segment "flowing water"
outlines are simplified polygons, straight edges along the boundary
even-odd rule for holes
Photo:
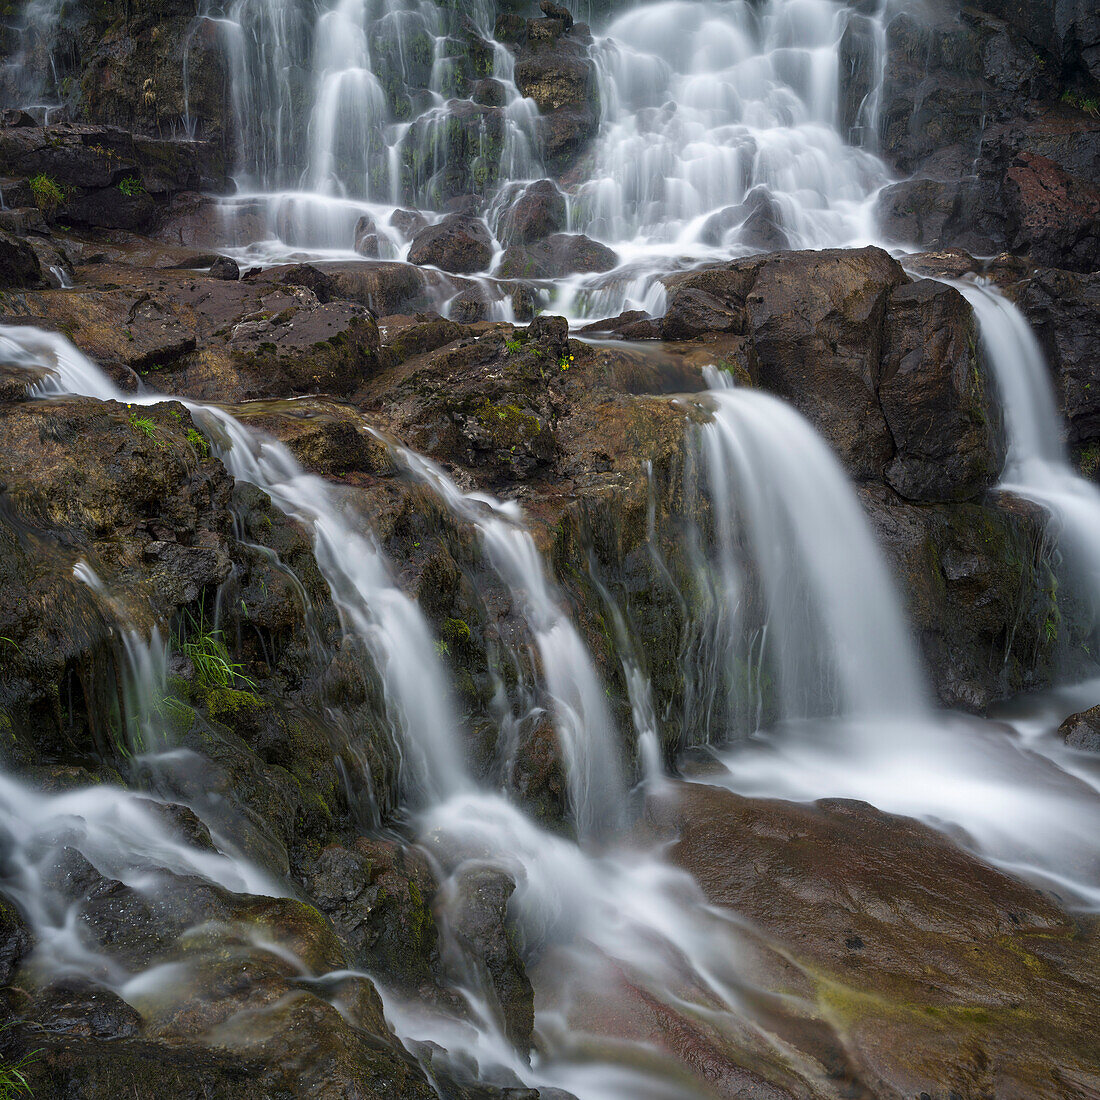
[[[535,984],[538,1052],[530,1063],[511,1050],[473,964],[459,984],[470,1011],[452,1015],[386,992],[387,1017],[409,1044],[437,1043],[488,1080],[567,1089],[583,1100],[699,1096],[699,1084],[621,1019],[640,1005],[702,1018],[732,1046],[791,1056],[762,1022],[751,980],[755,940],[733,914],[708,909],[694,880],[666,863],[659,846],[635,836],[628,739],[615,725],[605,684],[518,506],[462,490],[431,462],[397,448],[405,473],[431,488],[455,521],[473,528],[486,561],[525,624],[530,675],[500,707],[501,726],[548,711],[564,754],[573,837],[538,827],[503,791],[475,779],[465,757],[470,737],[429,621],[401,585],[369,527],[324,480],[304,473],[286,448],[213,406],[187,405],[232,477],[256,486],[307,531],[347,633],[383,686],[385,723],[402,757],[402,792],[411,825],[446,874],[440,920],[447,931],[449,889],[470,869],[489,864],[515,878],[512,909]],[[1016,706],[994,723],[935,711],[896,591],[853,488],[825,444],[798,414],[774,398],[719,385],[693,399],[710,418],[685,444],[694,464],[688,487],[712,522],[694,535],[700,602],[691,609],[704,657],[694,689],[722,768],[705,779],[745,794],[801,801],[845,796],[928,821],[981,855],[1085,908],[1100,908],[1100,769],[1050,732],[1069,710],[1095,702],[1095,684]],[[662,307],[659,272],[767,247],[861,244],[875,239],[869,211],[888,174],[874,151],[883,21],[829,0],[665,0],[632,6],[598,31],[592,47],[603,113],[589,168],[569,192],[569,225],[615,247],[621,262],[614,272],[560,281],[554,308],[577,316]],[[491,40],[494,5],[480,1],[455,10],[426,0],[238,0],[199,14],[217,27],[230,58],[240,194],[225,203],[226,233],[243,259],[351,258],[359,219],[373,219],[385,255],[404,257],[409,241],[388,220],[405,203],[437,211],[461,129],[461,159],[490,201],[495,186],[541,177],[534,108],[516,89],[511,53],[492,44],[480,64],[505,90],[499,125],[459,88],[457,41],[470,34]],[[223,856],[180,843],[145,799],[110,786],[46,795],[0,776],[0,825],[7,842],[5,877],[40,934],[38,966],[87,974],[136,999],[143,976],[117,970],[79,935],[79,915],[47,873],[58,851],[72,847],[104,874],[155,891],[159,872],[198,877],[236,892],[287,894],[291,887],[239,854],[201,803]],[[1100,594],[1100,494],[1070,470],[1041,352],[1020,313],[986,286],[963,283],[1003,396],[1010,441],[1003,486],[1048,508],[1083,591]],[[156,395],[127,396],[63,337],[24,327],[0,329],[0,355],[35,378],[33,393],[151,404]],[[166,647],[123,624],[132,715],[130,749],[169,769],[176,758],[159,713]],[[660,724],[626,618],[604,591],[650,793],[661,790]],[[841,42],[861,35],[868,80],[853,103]],[[36,0],[24,13],[31,37],[48,38],[56,7]],[[29,101],[53,102],[49,79],[27,84],[27,61],[9,72]],[[108,610],[112,594],[85,562],[75,574]],[[350,781],[366,804],[375,801],[366,769]],[[262,230],[245,228],[258,208]]]

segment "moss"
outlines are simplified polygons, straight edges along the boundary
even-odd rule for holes
[[[41,173],[30,179],[30,186],[35,206],[44,214],[52,215],[57,209],[65,204],[68,198],[67,190],[51,177]]]
[[[205,698],[206,707],[211,717],[224,723],[228,720],[239,719],[242,715],[266,707],[266,702],[251,692],[222,687],[207,692]]]

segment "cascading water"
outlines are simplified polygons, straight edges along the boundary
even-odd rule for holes
[[[774,667],[776,726],[721,754],[729,773],[722,781],[742,795],[808,801],[830,797],[853,798],[954,831],[986,857],[1064,892],[1092,908],[1100,902],[1093,836],[1100,825],[1100,777],[1052,739],[1020,740],[1004,729],[954,715],[932,712],[900,606],[853,490],[828,448],[798,414],[773,398],[748,391],[723,389],[711,393],[716,421],[702,430],[708,497],[717,517],[716,611],[719,661],[739,671],[755,660],[755,689],[768,682],[762,674]],[[764,596],[763,613],[748,614],[747,580],[756,575]]]
[[[560,605],[560,598],[546,579],[538,550],[517,506],[504,504],[483,494],[465,495],[436,465],[413,453],[397,448],[399,458],[413,475],[427,483],[460,518],[475,525],[489,558],[525,615],[536,644],[554,711],[556,732],[567,758],[571,805],[579,833],[586,836],[624,824],[625,783],[618,755],[618,741],[601,682],[583,640]]]
[[[274,4],[237,0],[223,14],[209,13],[223,29],[230,61],[233,107],[239,138],[237,177],[240,196],[225,205],[230,224],[238,207],[247,211],[260,199],[273,240],[250,251],[251,256],[276,258],[290,248],[354,257],[355,226],[363,216],[375,220],[385,245],[396,255],[403,247],[400,236],[384,229],[395,207],[410,203],[429,209],[441,207],[448,174],[467,173],[467,191],[480,191],[499,179],[539,175],[534,149],[535,113],[514,87],[512,55],[492,37],[495,7],[486,1],[464,6],[461,15],[429,0],[342,0],[313,8],[285,0]],[[470,82],[491,76],[504,92],[503,108],[488,108],[469,98]]]
[[[643,253],[654,247],[676,256],[687,246],[733,243],[753,208],[737,208],[757,188],[778,203],[780,227],[795,247],[820,247],[862,241],[872,229],[865,204],[887,177],[879,159],[846,143],[839,131],[839,44],[852,13],[829,0],[772,0],[764,4],[671,1],[638,6],[614,20],[595,50],[604,110],[592,177],[577,190],[574,223],[601,239],[629,244]]]
[[[1063,434],[1045,356],[1027,320],[1016,306],[991,286],[977,281],[954,281],[955,285],[971,304],[979,325],[983,350],[1001,392],[1008,439],[1008,454],[1001,484],[1007,490],[1040,504],[1051,514],[1057,525],[1059,542],[1082,593],[1091,604],[1094,622],[1100,621],[1100,490],[1072,469],[1063,440]]]
[[[727,637],[718,659],[725,668],[744,667],[758,697],[765,681],[772,685],[776,716],[790,721],[836,715],[865,718],[920,714],[925,708],[925,694],[913,646],[896,593],[862,510],[836,457],[797,412],[779,400],[760,393],[723,387],[712,391],[714,421],[700,430],[700,451],[706,479],[706,495],[712,507],[720,593],[717,611]],[[756,622],[752,616],[749,568],[757,573],[765,612]],[[711,369],[707,380],[720,386],[722,373]]]

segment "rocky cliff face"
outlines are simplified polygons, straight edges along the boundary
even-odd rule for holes
[[[507,793],[556,838],[575,834],[567,760],[524,594],[488,553],[480,524],[488,496],[520,505],[547,582],[590,653],[630,780],[643,772],[637,707],[651,707],[662,764],[674,772],[701,746],[750,734],[777,715],[765,670],[710,666],[705,612],[719,567],[698,441],[709,420],[707,368],[794,405],[844,464],[900,590],[930,683],[942,704],[975,713],[1087,663],[1095,632],[1043,509],[998,486],[1007,456],[1002,403],[967,300],[943,279],[984,274],[1022,309],[1044,347],[1077,465],[1095,481],[1100,471],[1100,22],[1087,3],[900,4],[886,12],[883,57],[871,14],[855,12],[841,41],[840,127],[848,141],[879,152],[898,177],[876,200],[883,242],[929,250],[896,256],[880,247],[790,250],[780,202],[760,191],[710,219],[705,260],[670,261],[641,308],[572,328],[556,307],[592,314],[641,275],[615,250],[576,231],[577,198],[606,109],[592,31],[616,4],[571,11],[545,4],[429,5],[438,36],[371,39],[379,104],[408,139],[386,168],[392,212],[354,213],[343,259],[327,246],[261,263],[267,234],[293,241],[296,211],[263,194],[223,207],[235,169],[303,181],[310,138],[301,115],[242,114],[224,27],[183,1],[32,7],[4,27],[0,79],[0,324],[59,332],[95,361],[121,391],[109,399],[29,392],[48,372],[0,336],[0,766],[58,801],[49,853],[20,851],[111,982],[40,972],[28,920],[0,900],[1,1055],[27,1063],[36,1096],[329,1097],[568,1098],[400,1035],[401,1006],[413,1002],[468,1025],[480,1003],[522,1063],[532,1049],[541,950],[516,931],[520,880],[438,837],[416,842],[407,749],[387,707],[384,664],[350,625],[312,526],[227,469],[226,443],[195,403],[217,405],[323,481],[350,529],[373,540],[424,617],[452,693],[474,782]],[[815,1011],[811,1023],[777,1001],[767,1019],[805,1062],[731,1043],[624,982],[617,1036],[641,1034],[730,1096],[908,1095],[914,1081],[992,1095],[991,1049],[1029,1095],[1057,1095],[1037,1063],[1057,1064],[1058,1081],[1088,1079],[1089,1036],[1070,1012],[1091,974],[1095,930],[922,827],[844,805],[802,810],[727,794],[682,793],[646,811],[638,842],[676,838],[673,860],[698,878],[707,901],[747,912],[777,943],[800,935],[775,914],[822,902],[810,947],[766,964]],[[170,865],[82,856],[90,810],[62,797],[89,786],[107,792],[127,831],[191,853]],[[287,105],[312,93],[303,62],[318,45],[288,3]],[[1006,1054],[1021,1013],[1042,1014],[1045,996],[1060,1004],[1033,1057]],[[716,729],[712,701],[753,677],[762,706]],[[891,860],[905,864],[896,907],[869,920]],[[342,188],[364,152],[350,137],[329,147]],[[931,1052],[899,1059],[909,1015],[918,1017]],[[136,974],[175,974],[183,992],[159,998]],[[257,879],[211,878],[221,859],[247,861]],[[746,614],[760,616],[758,580],[745,553]],[[264,164],[263,135],[294,147],[278,165]],[[532,162],[509,127],[530,110]],[[811,885],[783,898],[791,860]],[[644,130],[676,112],[663,103],[642,117]],[[718,254],[732,226],[746,255]],[[509,180],[536,161],[544,180]],[[922,867],[948,868],[950,892]],[[768,886],[745,877],[762,860]]]

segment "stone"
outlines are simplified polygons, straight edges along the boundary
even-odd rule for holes
[[[521,1054],[526,1054],[532,1045],[534,1022],[534,993],[516,945],[516,930],[507,913],[508,901],[515,889],[515,882],[509,875],[495,868],[475,866],[459,870],[449,885],[453,892],[452,904],[448,906],[449,930],[468,960],[479,973],[499,1012],[506,1037]]]
[[[991,487],[998,478],[1004,458],[1000,417],[994,380],[988,377],[977,348],[977,335],[970,307],[956,289],[930,280],[920,280],[893,290],[886,308],[881,374],[877,392],[896,451],[885,471],[886,481],[906,499],[931,502],[972,499]]]
[[[375,221],[368,215],[359,217],[354,230],[354,250],[364,257],[374,259],[380,258],[382,251],[382,239]]]
[[[506,245],[525,245],[532,244],[564,231],[567,224],[567,213],[565,197],[552,180],[540,180],[528,185],[517,195],[503,219],[499,233],[501,241]]]
[[[47,285],[42,272],[39,260],[33,248],[24,240],[0,229],[0,286],[6,288],[29,287],[39,287]]]
[[[1100,705],[1069,716],[1059,727],[1058,732],[1067,746],[1085,752],[1100,753]]]
[[[227,281],[234,281],[240,279],[240,270],[238,264],[232,258],[225,256],[218,256],[210,268],[208,273],[211,278]]]
[[[608,272],[618,265],[618,256],[612,249],[581,234],[556,233],[527,246],[513,245],[503,255],[497,273],[501,278],[546,279],[562,278],[574,274]]]
[[[446,217],[439,223],[421,230],[414,239],[408,257],[411,264],[433,266],[454,274],[471,274],[487,270],[493,257],[493,242],[488,230],[480,220],[468,216],[453,214]]]

